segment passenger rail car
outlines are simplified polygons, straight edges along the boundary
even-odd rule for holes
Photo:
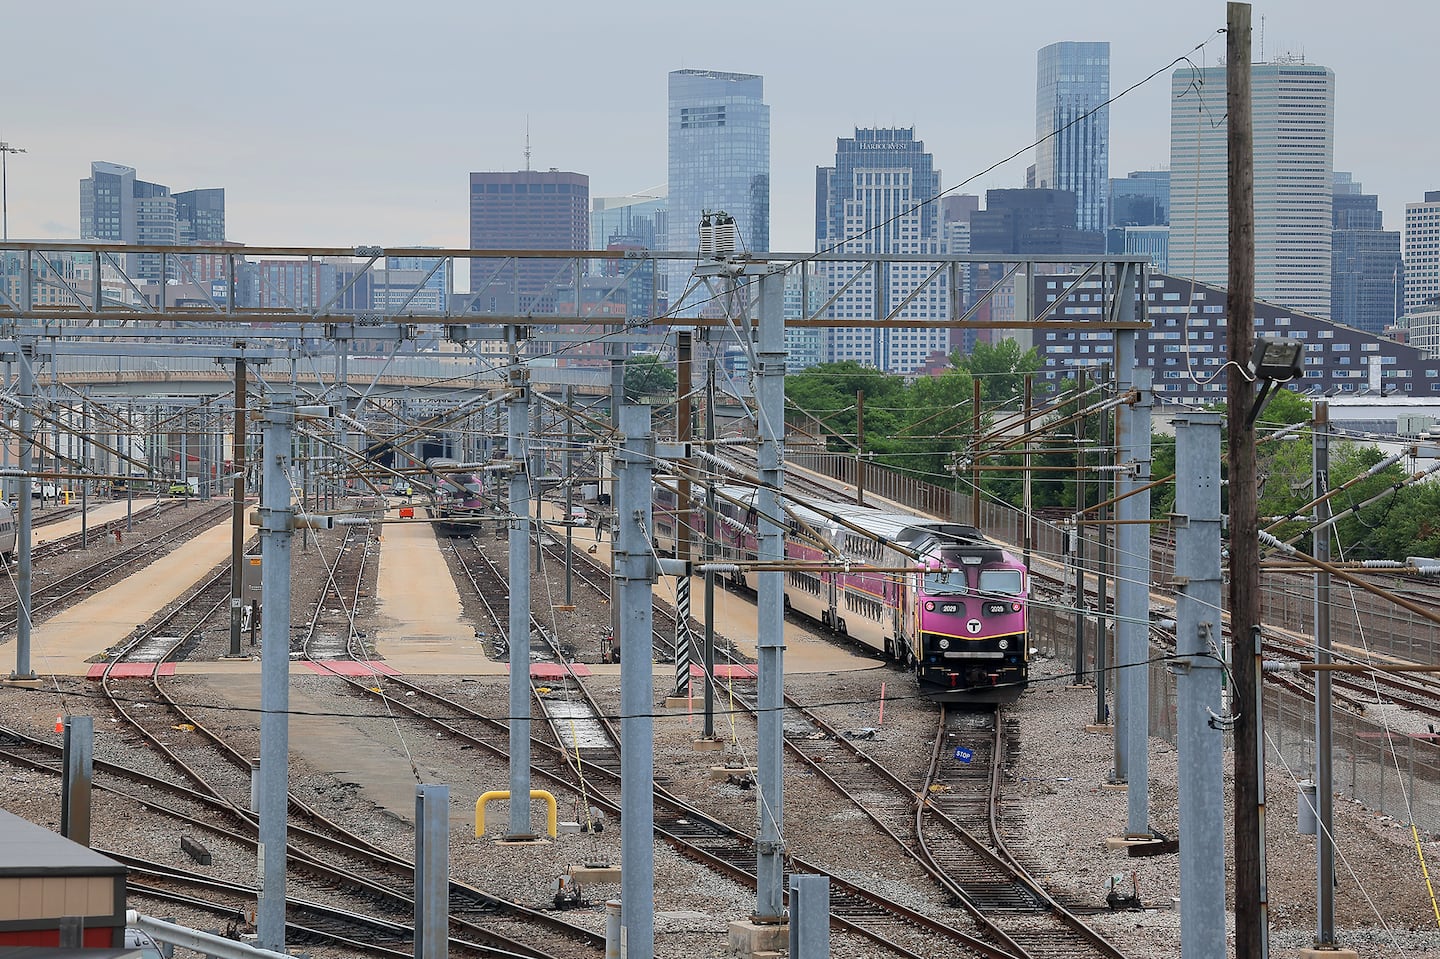
[[[0,559],[9,560],[14,554],[17,548],[18,534],[18,522],[14,512],[8,504],[0,503]]]
[[[845,567],[843,571],[796,568],[784,572],[785,607],[913,669],[924,696],[938,700],[982,703],[1014,701],[1028,680],[1027,570],[1021,561],[971,527],[892,510],[788,497],[784,520],[786,559]],[[742,563],[756,559],[758,520],[753,489],[738,487],[721,488],[716,527],[718,562]],[[692,543],[702,540],[703,520],[697,511],[675,509],[675,493],[662,482],[656,484],[656,545],[665,553],[673,553],[675,526],[682,521],[692,524]],[[739,569],[729,575],[733,584],[754,590],[759,583],[753,571]]]
[[[436,530],[443,535],[462,536],[479,532],[479,524],[485,516],[485,505],[483,499],[483,486],[481,474],[467,471],[454,459],[436,457],[426,460],[426,465],[433,475],[434,487],[430,494],[432,515],[436,521]]]

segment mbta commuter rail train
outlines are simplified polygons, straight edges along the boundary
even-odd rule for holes
[[[786,497],[785,558],[830,566],[829,570],[797,568],[784,573],[785,606],[914,670],[923,696],[936,700],[979,703],[1012,702],[1021,694],[1028,677],[1027,570],[1021,561],[971,527],[887,509]],[[753,488],[725,487],[720,490],[715,524],[719,563],[753,561],[756,557],[758,519]],[[659,548],[673,551],[676,520],[692,523],[692,542],[699,542],[705,524],[699,511],[677,511],[673,482],[662,479],[656,482],[655,524]],[[755,589],[758,574],[742,567],[728,575],[734,585]]]
[[[436,531],[444,535],[467,535],[479,532],[479,524],[485,515],[481,474],[464,469],[461,463],[453,459],[435,456],[424,462],[433,475],[434,487],[431,493],[431,513],[436,522]]]

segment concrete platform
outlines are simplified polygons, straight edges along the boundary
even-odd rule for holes
[[[725,741],[718,739],[700,739],[693,742],[693,750],[701,752],[705,752],[722,751],[726,745]]]
[[[731,954],[746,959],[763,959],[771,955],[776,955],[789,948],[789,923],[769,924],[761,924],[748,920],[730,922],[728,930],[728,949]]]
[[[1114,732],[1114,726],[1109,724],[1090,724],[1083,727],[1084,731],[1090,733],[1098,733],[1109,734]]]
[[[1122,792],[1128,791],[1128,783],[1120,782],[1105,782],[1099,784],[1098,788],[1103,791]]]
[[[1359,955],[1356,951],[1347,949],[1334,949],[1304,948],[1297,951],[1297,959],[1359,959]]]

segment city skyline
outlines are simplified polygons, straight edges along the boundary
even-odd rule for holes
[[[846,2],[821,19],[796,8],[741,3],[711,25],[704,45],[689,40],[685,25],[658,4],[636,2],[602,14],[569,2],[493,17],[457,4],[435,4],[430,17],[394,18],[382,4],[354,4],[342,18],[331,3],[286,8],[286,30],[274,29],[274,4],[259,2],[212,18],[180,3],[157,2],[142,26],[110,5],[88,5],[87,30],[66,37],[66,67],[57,70],[48,44],[18,44],[8,53],[13,75],[47,77],[0,110],[0,138],[29,151],[9,159],[8,214],[14,239],[75,236],[74,186],[96,159],[124,163],[159,181],[227,189],[227,233],[236,241],[254,244],[465,246],[467,174],[523,169],[527,117],[535,169],[557,167],[589,175],[592,195],[624,195],[666,181],[665,77],[675,69],[702,68],[762,75],[773,116],[771,248],[806,251],[813,238],[813,168],[829,161],[836,134],[860,126],[918,126],[951,188],[1018,149],[1023,154],[962,188],[967,194],[1020,186],[1033,155],[1036,52],[1050,43],[1080,38],[1110,42],[1112,95],[1186,53],[1199,65],[1215,65],[1223,54],[1224,3],[1170,10],[1160,19],[1146,3],[1117,0],[1079,10],[1055,2],[1024,10],[956,10],[941,3],[920,3],[912,15],[868,28],[863,69],[819,71],[818,50],[852,40]],[[1255,4],[1256,46],[1268,58],[1290,51],[1331,67],[1337,75],[1335,168],[1352,170],[1379,198],[1387,223],[1403,222],[1404,206],[1440,184],[1431,164],[1436,134],[1389,105],[1401,92],[1426,90],[1424,41],[1440,27],[1440,10],[1381,1],[1360,17],[1342,14],[1338,3],[1289,2]],[[1168,167],[1168,70],[1111,107],[1111,174]],[[185,43],[208,24],[232,36],[204,66],[228,83],[209,83],[166,58],[135,58],[134,51],[154,44]],[[477,27],[547,37],[546,56],[522,58],[497,44],[483,62],[461,55]],[[129,85],[165,84],[164,111],[105,104],[93,91],[118,75]],[[49,36],[64,28],[61,12],[34,4],[8,13],[12,36]],[[335,76],[364,77],[355,96],[323,93]],[[409,115],[376,134],[382,109]],[[936,29],[915,33],[916,16],[932,21]],[[316,95],[304,110],[293,109],[308,88]],[[928,54],[915,37],[936,37]],[[476,87],[500,92],[476,98]]]

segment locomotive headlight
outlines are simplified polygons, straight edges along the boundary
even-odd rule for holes
[[[926,611],[934,611],[935,607],[935,603],[932,601],[927,601],[925,604]]]
[[[946,638],[942,638],[937,643],[938,647],[942,650],[948,649],[950,645],[950,641]]]
[[[1009,649],[1009,641],[1006,639],[1000,639],[997,644],[999,649],[1003,651]]]

